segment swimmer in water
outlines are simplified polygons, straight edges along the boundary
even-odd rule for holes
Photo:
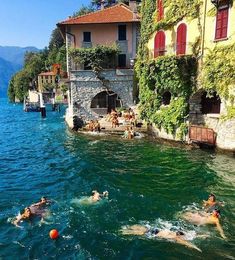
[[[24,220],[30,220],[35,216],[40,216],[43,220],[43,217],[45,217],[47,212],[46,211],[43,207],[44,206],[50,201],[45,198],[47,197],[42,197],[40,201],[37,203],[35,203],[30,206],[25,208],[23,213],[18,215],[13,223],[15,225],[19,227],[18,223]]]
[[[92,192],[92,196],[90,197],[93,202],[96,202],[102,199],[103,198],[108,197],[108,191],[104,191],[101,195],[98,191],[95,190],[93,191]]]
[[[36,203],[31,205],[30,207],[31,207],[34,206],[32,207],[36,206],[40,207],[45,205],[49,203],[50,201],[45,197],[41,197],[40,201]]]
[[[18,223],[24,220],[30,220],[33,214],[32,213],[29,207],[28,207],[26,208],[25,208],[23,213],[18,215],[13,223],[15,225],[19,227]]]
[[[120,230],[123,235],[138,235],[136,236],[150,235],[157,238],[169,240],[185,246],[191,248],[195,249],[201,252],[201,250],[197,247],[188,241],[186,239],[185,234],[181,231],[174,232],[166,229],[162,230],[149,228],[145,226],[139,225],[131,225],[133,226],[128,226]]]
[[[186,212],[182,217],[186,220],[196,225],[215,225],[220,234],[222,238],[226,239],[226,237],[222,228],[219,221],[220,214],[220,210],[216,209],[214,209],[212,213],[206,213],[194,212],[196,213],[190,212]]]
[[[211,212],[218,206],[223,206],[223,203],[216,201],[216,198],[214,194],[210,194],[207,201],[203,200],[203,206],[206,212]]]

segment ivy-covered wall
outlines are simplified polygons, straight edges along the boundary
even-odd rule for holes
[[[191,19],[196,19],[199,15],[200,1],[176,0],[178,1],[164,1],[164,8],[165,12],[163,20],[157,22],[156,1],[145,0],[142,3],[141,39],[138,54],[138,59],[135,67],[139,83],[140,111],[141,117],[147,121],[156,125],[160,128],[164,128],[167,133],[175,134],[177,127],[181,129],[180,134],[182,138],[186,130],[185,119],[188,114],[188,101],[190,96],[196,88],[197,68],[197,61],[195,55],[174,56],[176,55],[166,56],[162,56],[155,59],[150,58],[148,44],[152,36],[157,30],[162,29],[167,30],[176,24],[186,16]],[[163,107],[162,100],[162,95],[167,91],[171,93],[171,101],[169,105]]]

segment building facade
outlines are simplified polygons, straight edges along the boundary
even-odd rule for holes
[[[194,141],[208,142],[204,128],[213,130],[214,140],[217,147],[230,150],[235,150],[235,120],[229,111],[234,111],[234,105],[235,83],[233,74],[231,71],[235,65],[234,53],[235,39],[235,7],[232,0],[217,0],[191,1],[181,0],[176,3],[166,0],[156,0],[155,12],[152,12],[152,32],[146,44],[148,51],[148,60],[158,62],[176,57],[178,61],[182,61],[184,57],[195,58],[197,66],[197,77],[195,86],[188,86],[192,88],[189,96],[185,95],[185,101],[189,103],[189,112],[183,120],[189,124],[189,133],[191,126],[199,126],[196,130],[199,136],[194,140],[195,136],[191,139]],[[162,97],[162,105],[157,108],[161,111],[171,105],[171,102],[180,97],[180,90],[176,93],[173,92],[171,87],[167,88],[161,93]],[[176,134],[177,130],[170,132],[158,125],[156,129],[157,136],[164,138],[175,140],[179,139]],[[157,112],[155,116],[155,121],[159,122]],[[157,90],[165,87],[156,87],[155,92],[161,92]],[[185,136],[187,140],[191,136]],[[163,100],[168,100],[165,104]]]
[[[66,121],[71,128],[78,128],[74,125],[78,117],[81,122],[104,115],[114,108],[122,106],[128,107],[132,105],[134,101],[133,92],[133,81],[134,77],[133,64],[136,57],[137,47],[138,42],[140,18],[137,13],[135,1],[131,1],[130,5],[118,4],[98,11],[74,18],[70,18],[56,25],[60,28],[60,30],[66,42],[67,54],[67,69],[70,81],[69,107],[66,116]],[[98,76],[93,66],[89,66],[89,62],[75,62],[73,58],[68,54],[71,49],[85,49],[91,52],[98,46],[118,46],[118,52],[114,60],[113,64],[109,63],[107,67],[100,69]]]

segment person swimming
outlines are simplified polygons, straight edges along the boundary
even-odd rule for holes
[[[90,197],[92,201],[92,202],[96,202],[100,200],[101,200],[101,199],[106,197],[107,199],[108,195],[108,191],[104,191],[101,195],[98,191],[95,190],[93,191],[92,192],[92,196]]]
[[[190,222],[196,225],[215,225],[220,234],[222,238],[226,239],[226,237],[222,228],[219,221],[220,215],[220,210],[216,209],[215,208],[212,212],[212,213],[194,212],[187,212],[182,215],[183,218],[189,222]]]
[[[28,207],[25,208],[22,214],[19,214],[13,222],[14,225],[19,226],[18,224],[22,221],[25,220],[30,220],[35,216],[39,216],[42,218],[46,215],[46,211],[44,208],[45,204],[46,205],[50,202],[46,197],[42,197],[39,202],[33,204]]]
[[[206,212],[210,212],[210,213],[219,206],[223,206],[223,203],[216,201],[216,197],[212,192],[208,197],[207,201],[203,200],[203,206]]]
[[[162,230],[155,228],[150,228],[145,226],[139,225],[134,225],[130,226],[127,226],[123,228],[120,230],[123,235],[129,235],[142,236],[144,235],[167,240],[177,242],[175,243],[181,244],[187,247],[195,249],[201,252],[201,250],[196,246],[188,241],[187,240],[185,236],[185,233],[181,231],[176,231],[176,232],[166,229]]]
[[[24,220],[30,220],[33,214],[32,213],[29,207],[26,207],[21,215],[20,213],[13,222],[13,224],[19,227],[18,223]]]

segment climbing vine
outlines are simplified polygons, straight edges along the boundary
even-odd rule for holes
[[[101,70],[103,69],[112,68],[115,66],[116,56],[118,52],[118,47],[116,46],[111,46],[97,45],[97,46],[90,48],[72,48],[68,51],[70,56],[76,64],[86,64],[87,67],[92,67],[90,68],[96,72],[102,71]]]
[[[199,0],[174,0],[176,1],[169,0],[165,0],[164,3],[164,8],[165,12],[164,17],[165,18],[160,21],[155,23],[154,30],[155,31],[162,29],[167,29],[173,26],[183,19],[186,16],[188,20],[192,20],[195,19],[199,17],[200,7],[203,1]],[[157,13],[157,9],[154,16],[156,21]]]
[[[196,58],[191,56],[167,56],[161,57],[155,60],[151,60],[144,64],[142,64],[142,72],[139,79],[140,89],[140,112],[143,119],[156,124],[159,128],[163,127],[168,133],[174,134],[178,127],[182,128],[188,113],[188,99],[196,87],[197,63]],[[167,91],[171,93],[171,103],[167,106],[162,106],[162,94]]]
[[[234,98],[230,92],[230,88],[235,85],[235,75],[234,71],[235,63],[235,44],[220,47],[216,47],[212,50],[210,50],[207,56],[203,67],[202,76],[202,84],[204,89],[210,94],[216,91],[218,95],[227,99],[229,98],[232,99]]]

